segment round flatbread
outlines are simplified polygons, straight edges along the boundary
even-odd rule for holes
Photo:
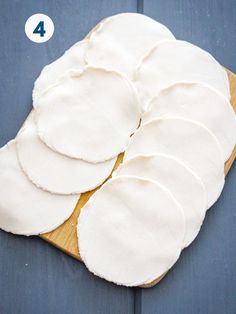
[[[153,99],[150,103],[150,110],[142,116],[142,124],[146,123],[156,118],[159,118],[165,116],[173,116],[187,118],[194,120],[203,124],[215,135],[221,146],[225,162],[229,158],[236,143],[236,116],[234,111],[228,100],[215,90],[205,85],[196,83],[188,83],[180,82],[182,83],[177,83],[161,91],[158,96]]]
[[[138,90],[143,103],[147,109],[148,103],[153,97],[158,95],[161,90],[179,81],[194,82],[204,83],[214,88],[227,98],[229,101],[230,97],[230,92],[228,79],[226,71],[223,68],[209,53],[194,45],[187,42],[178,40],[172,41],[167,40],[158,44],[146,54],[140,63],[134,77],[134,81]]]
[[[110,17],[107,17],[103,19],[94,26],[87,34],[85,38],[86,39],[90,39],[90,38],[92,34],[100,29],[101,26],[102,28],[103,23]]]
[[[183,247],[188,246],[196,237],[199,231],[205,216],[206,208],[206,193],[205,188],[200,178],[181,162],[170,156],[162,154],[155,154],[157,155],[143,156],[138,156],[131,159],[120,165],[113,175],[114,177],[121,176],[134,176],[147,179],[150,179],[159,183],[166,187],[182,207],[186,221],[186,230],[183,243]]]
[[[37,134],[36,126],[34,122],[34,113],[32,113],[16,137],[18,159],[23,170],[29,179],[37,186],[47,191],[58,194],[77,194],[92,190],[104,182],[111,173],[116,161],[116,158],[100,163],[90,163],[82,160],[70,158],[66,156],[56,153],[41,141]]]
[[[59,58],[50,64],[46,65],[41,72],[39,76],[36,80],[34,84],[33,95],[33,105],[35,108],[38,104],[38,98],[49,88],[57,82],[60,78],[62,76],[71,69],[76,70],[82,70],[85,65],[84,55],[87,48],[88,40],[83,40],[73,45],[70,49],[69,49]]]
[[[0,149],[0,228],[8,232],[9,232],[21,235],[35,235],[51,231],[56,228],[69,218],[75,207],[79,196],[77,195],[70,196],[56,195],[46,192],[38,188],[31,182],[27,178],[22,171],[18,163],[16,149],[14,140],[8,143],[7,145]]]
[[[171,155],[175,158],[179,159],[195,173],[199,176],[205,186],[207,194],[207,208],[209,208],[218,198],[224,186],[224,165],[222,153],[219,143],[213,134],[205,127],[201,124],[188,119],[176,118],[162,118],[154,120],[144,125],[135,133],[129,146],[125,153],[124,160],[126,161],[138,155],[147,155],[161,153]]]
[[[101,162],[115,157],[121,152],[125,150],[130,140],[130,135],[135,131],[139,124],[141,113],[141,107],[135,90],[130,82],[123,76],[115,72],[97,68],[87,67],[82,73],[74,72],[67,75],[55,86],[46,92],[39,100],[39,104],[36,108],[36,124],[40,138],[52,149],[60,153],[70,157],[81,159],[91,162]]]
[[[173,40],[175,39],[173,35],[168,29],[168,28],[154,20],[144,15],[135,13],[122,13],[110,17],[103,21],[103,22],[90,36],[88,47],[85,57],[87,63],[93,65],[119,71],[125,74],[129,77],[132,78],[134,71],[142,56],[158,42],[165,39],[169,39]]]
[[[118,177],[108,181],[101,189],[96,192],[82,210],[78,220],[78,240],[80,255],[88,269],[96,275],[120,285],[131,286],[135,286],[149,283],[167,271],[176,261],[180,255],[185,228],[185,221],[182,209],[170,193],[162,186],[152,181],[142,179],[133,177]]]

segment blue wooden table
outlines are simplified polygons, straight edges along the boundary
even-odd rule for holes
[[[16,236],[0,231],[0,314],[111,314],[127,314],[132,313],[141,314],[198,314],[236,314],[236,166],[233,166],[227,178],[225,188],[219,200],[209,212],[203,227],[196,241],[184,251],[179,261],[162,282],[152,289],[130,289],[113,285],[91,275],[83,265],[36,237],[27,238]],[[83,38],[93,25],[106,16],[125,11],[144,13],[165,24],[171,29],[178,39],[185,39],[211,52],[223,65],[236,73],[236,0],[230,0],[68,0],[0,0],[0,145],[4,145],[9,140],[13,138],[31,109],[31,94],[33,83],[43,66],[57,58],[75,42]],[[45,13],[53,19],[55,26],[55,34],[46,44],[34,44],[25,36],[24,27],[26,19],[34,13]]]

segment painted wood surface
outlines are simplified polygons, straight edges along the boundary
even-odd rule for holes
[[[234,292],[236,288],[236,275],[234,270],[236,263],[236,241],[235,237],[236,227],[236,195],[236,170],[234,165],[227,177],[225,188],[221,197],[208,213],[200,233],[192,245],[183,252],[182,257],[168,274],[165,279],[152,289],[146,289],[139,290],[137,296],[140,313],[177,314],[229,314],[236,313],[236,300]],[[236,73],[236,43],[235,39],[236,23],[236,2],[232,0],[169,0],[163,1],[143,0],[143,13],[167,25],[174,33],[177,38],[189,41],[208,51],[222,64],[227,68]]]
[[[236,196],[236,168],[234,164],[228,176],[225,187],[220,199],[209,212],[203,227],[196,241],[188,248],[175,266],[159,284],[151,289],[129,289],[115,286],[91,275],[82,264],[37,237],[28,238],[16,236],[0,231],[0,314],[7,314],[68,314],[80,313],[91,314],[141,313],[148,314],[198,314],[229,314],[236,313],[236,277],[235,273],[236,257],[236,216],[235,212]],[[232,0],[223,1],[219,0],[167,0],[163,1],[155,0],[99,0],[95,1],[91,0],[0,0],[0,142],[1,146],[14,137],[31,109],[31,94],[33,83],[43,66],[58,57],[75,42],[84,37],[91,27],[103,17],[120,12],[138,10],[166,24],[179,38],[188,40],[211,52],[219,61],[232,71],[236,72],[235,52],[236,48],[235,38],[236,22],[236,3]],[[48,43],[41,45],[31,43],[24,34],[24,23],[29,16],[39,12],[47,14],[54,20],[56,28],[54,36]]]

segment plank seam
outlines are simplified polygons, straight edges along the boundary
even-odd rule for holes
[[[134,314],[142,314],[142,297],[141,299],[142,289],[140,288],[134,288]]]
[[[139,13],[143,14],[144,8],[144,1],[142,0],[137,0],[137,13]]]

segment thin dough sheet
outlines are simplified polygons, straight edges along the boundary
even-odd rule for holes
[[[186,221],[186,230],[183,245],[184,248],[189,245],[196,237],[199,231],[205,216],[206,208],[206,193],[205,188],[200,178],[181,162],[178,160],[168,155],[160,154],[145,156],[137,156],[120,165],[117,170],[113,173],[113,177],[120,176],[134,176],[155,181],[166,187],[179,203],[183,209]]]
[[[111,173],[116,161],[116,157],[105,162],[93,164],[82,160],[70,158],[66,156],[56,153],[41,141],[37,134],[36,126],[34,122],[34,113],[32,113],[16,137],[18,159],[23,170],[30,180],[37,186],[47,191],[58,194],[77,194],[92,190],[104,182]]]
[[[193,83],[188,83],[180,82],[182,83],[177,83],[168,88],[161,91],[158,96],[153,99],[150,104],[150,110],[142,116],[142,125],[154,119],[166,116],[173,116],[187,118],[194,120],[203,124],[215,135],[221,146],[225,161],[229,158],[236,143],[236,115],[231,105],[228,100],[215,90],[203,84]]]
[[[45,93],[40,99],[40,103],[36,110],[36,124],[40,138],[52,149],[69,157],[81,159],[91,162],[101,162],[116,157],[119,153],[124,151],[129,143],[131,134],[135,131],[139,124],[141,115],[141,106],[135,90],[132,84],[123,76],[116,72],[98,68],[88,67],[82,72],[73,72],[64,77],[59,83]]]
[[[207,208],[209,208],[218,198],[224,186],[224,164],[222,152],[219,144],[216,138],[207,128],[200,124],[189,119],[175,118],[170,117],[168,118],[162,118],[154,120],[142,126],[134,135],[124,157],[124,162],[138,155],[147,155],[161,153],[171,155],[181,161],[200,177],[205,186],[207,194]]]
[[[174,41],[165,40],[154,47],[144,56],[135,73],[134,81],[146,109],[148,109],[148,102],[163,89],[168,87],[173,84],[180,81],[204,83],[214,88],[224,96],[228,101],[230,98],[230,94],[229,83],[226,71],[223,68],[209,53],[194,45],[188,42],[178,40]]]
[[[156,43],[165,39],[175,40],[174,36],[166,26],[144,15],[135,13],[122,13],[109,17],[91,34],[87,51],[85,57],[86,61],[89,65],[93,65],[119,71],[125,74],[130,78],[132,78],[135,69],[140,60],[147,51],[153,47]]]
[[[84,56],[87,48],[88,40],[84,40],[75,44],[69,49],[59,58],[53,62],[45,66],[41,72],[39,76],[35,82],[33,92],[33,105],[35,108],[38,104],[38,99],[44,92],[58,81],[64,74],[70,70],[82,70],[85,66],[85,61]]]
[[[9,232],[21,235],[35,235],[52,231],[70,217],[75,207],[79,197],[78,195],[69,196],[55,195],[44,191],[38,188],[31,182],[26,177],[20,167],[17,158],[15,139],[0,149],[0,228],[8,232]]]
[[[131,286],[135,286],[148,283],[165,273],[176,261],[180,255],[185,228],[185,220],[182,209],[170,193],[162,186],[152,181],[131,177],[118,177],[108,181],[101,189],[96,192],[82,210],[78,222],[78,238],[80,255],[88,269],[96,275],[120,285]]]

